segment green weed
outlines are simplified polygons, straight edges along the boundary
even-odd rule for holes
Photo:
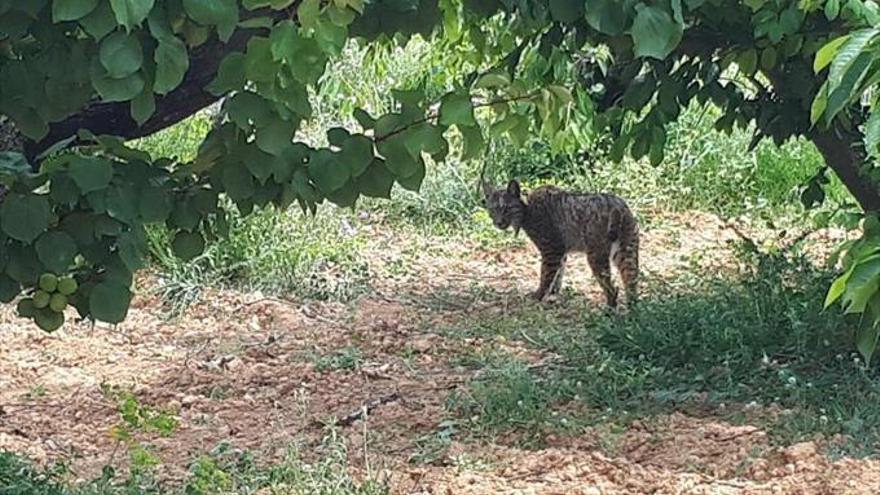
[[[364,360],[359,349],[354,347],[349,347],[331,353],[313,356],[313,361],[316,370],[320,372],[331,371],[353,371],[359,368],[362,364]]]

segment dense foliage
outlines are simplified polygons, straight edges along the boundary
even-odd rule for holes
[[[243,214],[268,205],[284,208],[295,203],[311,212],[324,200],[349,207],[361,196],[388,197],[394,184],[418,191],[430,163],[459,148],[465,159],[479,157],[488,136],[504,135],[516,144],[539,134],[556,154],[604,153],[616,160],[627,154],[659,164],[664,159],[668,125],[694,100],[721,108],[718,130],[755,127],[754,145],[767,136],[779,144],[796,135],[810,138],[864,209],[880,210],[880,190],[870,171],[859,128],[868,116],[850,94],[873,83],[875,31],[859,31],[878,22],[877,3],[858,0],[463,0],[37,0],[26,2],[0,1],[0,124],[21,134],[22,147],[7,146],[0,159],[4,197],[0,210],[0,298],[9,303],[24,292],[19,311],[49,331],[63,324],[62,310],[69,301],[82,317],[115,323],[127,316],[133,272],[145,265],[146,225],[162,223],[173,233],[173,249],[182,259],[192,259],[229,227],[220,197],[228,197]],[[357,126],[327,129],[325,147],[308,146],[295,137],[313,115],[309,95],[323,84],[325,67],[350,42],[386,47],[419,35],[448,50],[441,67],[455,87],[446,94],[434,94],[422,83],[392,90],[397,108],[380,116],[353,108]],[[163,129],[222,98],[221,117],[192,160],[159,159],[126,146],[125,141]],[[819,170],[802,197],[808,205],[822,201],[825,169]],[[843,55],[865,49],[865,55],[828,62],[837,49]]]

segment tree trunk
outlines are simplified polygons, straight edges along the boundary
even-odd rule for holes
[[[872,212],[880,212],[880,183],[865,174],[862,170],[868,161],[861,143],[861,136],[857,133],[852,132],[846,133],[830,129],[811,133],[807,136],[812,140],[822,155],[826,163],[837,175],[863,209]]]

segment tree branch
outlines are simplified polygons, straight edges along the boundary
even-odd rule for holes
[[[190,67],[181,85],[170,93],[156,99],[156,110],[152,117],[141,126],[131,118],[130,102],[107,103],[95,102],[78,113],[62,121],[51,124],[48,135],[39,142],[27,141],[24,147],[25,153],[30,161],[54,144],[75,135],[80,129],[86,129],[97,135],[110,134],[129,139],[134,139],[150,135],[175,124],[218,101],[220,97],[213,95],[204,89],[215,77],[223,58],[230,53],[244,51],[250,38],[260,33],[259,29],[237,30],[228,42],[224,43],[215,37],[190,52]],[[265,16],[278,20],[290,17],[290,10],[275,11],[263,9],[258,11],[242,13],[242,19]]]

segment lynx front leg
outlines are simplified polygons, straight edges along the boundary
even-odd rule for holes
[[[563,256],[559,267],[554,277],[549,290],[548,294],[553,295],[558,294],[562,287],[566,264],[567,258]]]
[[[561,277],[561,273],[565,257],[563,253],[542,253],[541,279],[539,288],[532,293],[532,297],[537,300],[543,300],[544,297],[558,281]]]

